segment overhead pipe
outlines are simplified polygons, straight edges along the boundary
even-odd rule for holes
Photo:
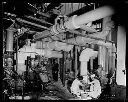
[[[57,51],[53,51],[49,49],[38,49],[36,48],[36,43],[31,43],[31,46],[25,45],[23,48],[19,49],[19,54],[24,54],[24,55],[22,55],[21,60],[23,57],[30,55],[31,56],[35,55],[36,54],[42,55],[47,57],[61,57],[63,55],[60,52]],[[19,62],[22,62],[22,61],[19,61]],[[25,55],[26,54],[26,55]]]
[[[75,18],[71,18],[74,20],[70,20],[70,21],[65,23],[65,26],[69,29],[75,29],[80,27],[80,25],[94,21],[98,20],[105,17],[110,16],[115,13],[114,12],[114,11],[112,7],[108,6],[105,6],[98,8],[94,10],[88,12],[79,16],[72,16]]]
[[[97,30],[91,27],[85,25],[81,25],[80,27],[81,29],[91,33],[96,33],[97,31]]]
[[[50,23],[45,21],[44,19],[44,21],[31,16],[24,16],[30,19],[38,21],[42,23],[48,24],[52,26],[53,24]]]
[[[36,13],[42,16],[48,17],[49,18],[51,16],[45,13],[40,12],[38,9],[39,8],[37,8],[33,5],[29,3],[26,3],[31,7],[33,8],[31,10],[30,8],[30,10],[34,12],[35,11],[36,11]],[[32,10],[33,9],[34,9],[34,11]]]
[[[92,39],[90,38],[83,37],[77,36],[79,37],[68,39],[64,42],[71,44],[78,45],[86,45],[87,43],[92,44],[97,44],[102,46],[111,47],[112,47],[112,43],[111,42],[107,42],[99,40]]]
[[[36,48],[40,49],[44,48],[42,49],[48,49],[62,51],[60,50],[66,51],[70,51],[73,47],[73,45],[67,45],[66,43],[55,41],[51,42],[47,42],[43,43],[42,41],[37,41],[36,44]]]
[[[103,45],[108,47],[112,47],[112,42],[110,41],[105,40],[106,36],[110,33],[111,28],[113,27],[113,23],[110,18],[111,17],[105,17],[105,23],[103,29],[103,31],[98,33],[92,34],[87,35],[89,36],[85,35],[86,36],[82,35],[79,37],[73,38],[66,40],[66,42],[75,44],[79,44],[82,45],[80,44],[85,45],[87,43],[91,43],[89,44],[93,43],[94,44]]]
[[[104,6],[86,13],[79,16],[75,15],[69,18],[64,24],[60,24],[54,25],[50,28],[50,31],[46,30],[40,33],[41,34],[36,34],[32,37],[34,37],[34,39],[38,39],[49,36],[50,35],[55,35],[60,33],[65,32],[68,30],[71,30],[80,28],[81,25],[94,21],[98,20],[105,17],[110,16],[113,14],[114,14],[114,12],[113,8],[112,8],[109,6]]]
[[[97,44],[103,46],[105,46],[109,48],[110,47],[112,47],[112,43],[114,43],[112,41],[108,41],[108,40],[101,39],[101,36],[103,37],[106,37],[109,33],[109,31],[108,31],[103,32],[105,31],[101,32],[96,34],[94,34],[94,38],[92,34],[90,38],[90,36],[82,35],[75,38],[68,39],[64,40],[60,39],[55,36],[52,37],[56,37],[52,39],[55,41],[57,41],[69,44],[69,45],[84,46],[88,43],[91,44]],[[102,35],[100,36],[98,35]]]
[[[98,52],[97,51],[93,51],[93,49],[87,48],[83,50],[80,55],[79,60],[81,62],[80,71],[80,75],[85,76],[86,76],[88,72],[87,67],[87,63],[91,57],[96,56],[97,56]]]
[[[19,18],[15,19],[19,22],[26,23],[37,27],[45,29],[50,30],[50,29],[41,25],[27,21],[23,19]]]

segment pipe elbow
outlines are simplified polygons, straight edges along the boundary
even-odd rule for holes
[[[72,30],[73,29],[77,29],[81,27],[79,25],[78,27],[75,23],[75,18],[78,16],[76,15],[75,15],[71,17],[70,16],[69,20],[64,23],[65,27],[68,29]]]
[[[97,51],[93,51],[93,49],[87,48],[81,52],[79,59],[81,61],[88,61],[90,57],[97,55],[99,53]]]

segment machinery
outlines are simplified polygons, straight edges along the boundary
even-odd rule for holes
[[[45,3],[41,0],[37,1],[33,0],[25,0],[18,2],[15,0],[13,2],[5,0],[2,4],[3,10],[3,74],[3,88],[3,99],[18,100],[29,100],[33,99],[42,100],[48,99],[49,100],[55,100],[66,99],[64,100],[77,99],[71,92],[70,88],[73,82],[77,78],[77,74],[83,76],[86,81],[90,78],[84,76],[90,76],[91,74],[95,74],[100,84],[99,86],[100,94],[94,99],[98,99],[108,84],[110,85],[114,85],[116,84],[126,86],[126,82],[125,78],[126,76],[125,65],[125,59],[126,51],[124,51],[126,47],[121,45],[126,45],[126,33],[124,28],[120,26],[120,22],[115,23],[116,9],[111,5],[103,4],[99,2],[72,3]],[[123,82],[119,80],[120,74],[122,77]],[[123,32],[123,36],[119,34]],[[122,54],[123,57],[121,57],[121,52]],[[120,45],[121,47],[117,46]]]

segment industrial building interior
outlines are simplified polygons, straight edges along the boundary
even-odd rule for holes
[[[126,7],[125,2],[124,4],[114,3],[112,5],[108,3],[100,2],[97,0],[86,0],[82,3],[47,3],[42,0],[4,0],[2,3],[3,46],[3,59],[2,82],[2,99],[5,100],[126,100],[126,28],[124,23],[120,14],[122,9]]]

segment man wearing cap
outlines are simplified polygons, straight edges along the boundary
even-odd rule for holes
[[[96,98],[101,94],[101,88],[100,83],[98,79],[96,79],[95,74],[92,74],[90,77],[90,82],[87,84],[90,84],[90,91],[88,92],[87,93],[89,97]]]
[[[84,84],[83,80],[83,76],[78,76],[73,82],[71,86],[71,93],[77,96],[78,97],[80,97],[82,91],[83,93],[84,91],[82,87],[84,86],[83,82]]]

